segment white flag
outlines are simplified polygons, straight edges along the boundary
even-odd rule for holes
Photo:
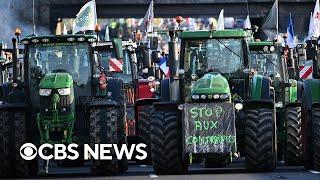
[[[311,12],[309,24],[308,37],[307,39],[311,39],[312,37],[314,25],[313,22],[314,24],[313,17],[313,12]]]
[[[224,9],[222,9],[219,15],[218,23],[216,31],[217,30],[224,30]]]
[[[145,15],[143,20],[140,25],[141,31],[144,32],[153,32],[153,25],[154,15],[153,4],[153,0],[152,0]]]
[[[315,5],[312,19],[313,23],[311,23],[312,27],[311,36],[309,37],[313,37],[318,38],[320,35],[320,13],[319,4],[319,0],[317,0]]]
[[[109,27],[107,26],[106,25],[105,36],[105,41],[110,41],[109,31]]]
[[[244,21],[244,29],[251,29],[251,22],[248,14],[247,17]]]
[[[277,38],[278,32],[278,0],[275,0],[275,1],[268,15],[265,19],[265,21],[261,28],[263,31],[268,37],[268,39],[273,40]]]
[[[63,35],[67,35],[68,34],[67,29],[65,23],[63,25]]]
[[[73,22],[73,34],[80,32],[80,31],[95,30],[95,27],[97,23],[97,19],[96,6],[95,0],[92,0],[84,5],[80,10],[75,19]]]

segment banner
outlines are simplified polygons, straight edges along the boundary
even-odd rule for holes
[[[225,103],[200,103],[184,104],[183,118],[184,122],[184,130],[185,152],[194,153],[217,153],[232,152],[236,152],[236,140],[235,117],[235,113],[233,103],[223,102]]]

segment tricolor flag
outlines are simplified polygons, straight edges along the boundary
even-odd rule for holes
[[[289,18],[289,23],[287,29],[287,44],[289,47],[290,48],[295,48],[295,44],[294,33],[293,24],[291,14],[291,12]]]
[[[168,78],[169,75],[169,68],[166,64],[166,63],[168,59],[167,57],[162,57],[160,60],[159,65],[158,63],[159,67]]]
[[[222,9],[219,15],[217,27],[216,31],[217,30],[224,30],[224,9]]]
[[[263,31],[268,37],[268,39],[273,40],[277,38],[278,32],[278,0],[275,0],[275,1],[267,17],[266,18],[264,23],[261,28]]]
[[[140,25],[140,27],[142,32],[148,32],[146,33],[153,32],[153,25],[154,15],[153,4],[153,0],[152,0],[145,15],[143,20]]]
[[[82,31],[95,30],[95,27],[97,23],[97,19],[96,6],[95,0],[92,0],[84,5],[80,10],[75,19],[73,22],[73,34],[75,34]]]

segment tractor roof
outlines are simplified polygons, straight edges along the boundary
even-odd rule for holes
[[[262,48],[265,46],[271,46],[275,44],[273,41],[251,41],[250,43],[249,41],[249,46],[262,46]]]
[[[183,39],[202,38],[243,38],[250,37],[251,35],[251,33],[247,31],[239,29],[228,29],[226,30],[217,30],[195,31],[185,31],[180,33],[179,36],[179,37]]]
[[[58,43],[77,42],[89,42],[91,43],[96,41],[96,36],[94,35],[87,35],[81,34],[77,34],[75,35],[55,35],[37,36],[32,36],[26,37],[21,40],[21,43],[26,45],[27,44],[47,43]]]

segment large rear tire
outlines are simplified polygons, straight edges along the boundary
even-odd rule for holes
[[[262,172],[267,171],[271,171],[275,168],[276,164],[276,160],[275,129],[274,111],[273,109],[259,108],[261,109],[248,110],[246,114],[245,139],[246,168],[251,171],[260,171]]]
[[[97,107],[90,109],[90,137],[91,147],[94,147],[94,144],[118,144],[117,137],[117,109],[114,107]],[[91,159],[91,164],[90,171],[92,175],[114,175],[118,174],[119,170],[118,161],[113,148],[110,148],[110,156],[112,156],[112,160],[97,160]]]
[[[151,152],[153,169],[155,174],[177,174],[186,173],[188,166],[187,161],[189,156],[183,156],[182,141],[182,134],[181,123],[178,116],[177,112],[168,110],[169,111],[156,111],[152,114],[151,123]]]
[[[12,111],[2,110],[0,112],[0,172],[0,177],[26,177],[32,175],[29,171],[29,166],[32,165],[33,161],[27,161],[23,159],[20,155],[20,148],[26,141],[27,134],[26,127],[26,115],[24,110],[17,110]]]
[[[313,108],[312,112],[313,130],[313,147],[314,151],[313,156],[314,166],[314,170],[319,171],[320,171],[320,108]]]
[[[137,131],[137,135],[139,139],[139,143],[143,143],[147,145],[145,149],[148,155],[146,159],[144,160],[138,160],[136,161],[140,164],[150,164],[152,163],[151,152],[150,133],[151,116],[153,112],[153,106],[151,105],[146,105],[144,106],[139,106],[138,109],[138,114]]]
[[[288,165],[294,165],[292,166],[301,165],[303,162],[303,156],[302,135],[302,130],[301,111],[301,107],[290,107],[286,108],[286,136],[287,138],[285,152],[284,156],[285,158],[285,163]]]
[[[125,106],[121,108],[120,107],[119,114],[120,114],[118,118],[117,125],[118,129],[117,133],[118,137],[118,147],[122,147],[122,144],[127,144],[127,141],[125,133],[125,119],[126,113]],[[119,172],[126,172],[128,168],[128,161],[126,157],[125,156],[120,160],[118,161],[119,167]]]

